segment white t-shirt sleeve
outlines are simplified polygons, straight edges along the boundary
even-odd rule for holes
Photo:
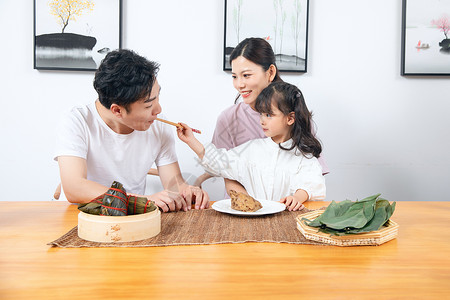
[[[155,160],[155,166],[162,166],[170,164],[178,161],[176,153],[175,146],[174,136],[171,126],[165,126],[161,123],[157,124],[152,124],[159,126],[160,133],[159,137],[161,142],[160,150]]]
[[[74,109],[69,112],[64,113],[61,117],[57,131],[54,159],[55,161],[60,156],[73,156],[80,157],[86,159],[88,151],[88,136],[86,127],[86,123],[83,119],[82,115],[75,109]]]

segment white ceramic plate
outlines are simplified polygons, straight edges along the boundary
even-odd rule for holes
[[[257,216],[277,213],[285,210],[286,206],[282,203],[276,202],[277,201],[262,200],[256,199],[262,204],[262,208],[257,211],[253,212],[246,212],[235,210],[231,208],[231,199],[226,199],[224,200],[216,201],[212,206],[213,209],[220,212],[225,213],[236,215],[245,216]]]

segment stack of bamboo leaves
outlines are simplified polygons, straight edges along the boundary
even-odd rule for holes
[[[121,216],[141,214],[155,210],[157,207],[153,202],[144,197],[129,196],[123,186],[120,182],[114,181],[108,191],[87,203],[79,204],[78,207],[79,210],[89,214],[112,216]]]
[[[333,235],[340,236],[350,234],[359,234],[379,230],[389,219],[392,215],[395,209],[396,201],[390,204],[388,200],[380,198],[380,193],[355,202],[348,200],[337,202],[333,201],[322,214],[312,221],[302,217],[308,226],[319,228],[319,231]]]

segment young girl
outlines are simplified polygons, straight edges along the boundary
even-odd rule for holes
[[[283,82],[276,64],[275,55],[271,46],[265,39],[251,37],[243,40],[235,47],[231,54],[229,59],[231,67],[232,83],[238,94],[234,104],[223,111],[218,117],[211,143],[218,148],[224,148],[228,150],[251,140],[266,137],[260,125],[260,119],[259,114],[255,109],[256,98],[263,89],[273,82]],[[225,178],[225,188],[227,193],[229,190],[244,191],[244,189],[238,182]],[[201,186],[204,181],[214,176],[208,173],[206,173],[198,177],[194,185]],[[326,175],[329,171],[327,166],[321,155],[318,159],[322,166],[322,173]]]
[[[259,94],[256,100],[255,108],[260,114],[260,123],[263,131],[268,138],[254,139],[230,150],[218,149],[210,143],[205,147],[193,136],[192,131],[187,125],[183,124],[183,128],[177,131],[178,137],[190,147],[198,155],[205,170],[213,174],[238,181],[245,189],[248,194],[257,199],[280,201],[285,204],[290,211],[302,209],[302,203],[308,200],[324,200],[326,191],[325,184],[321,166],[317,159],[322,151],[321,145],[311,132],[312,116],[307,107],[301,92],[296,86],[283,82],[272,83]]]

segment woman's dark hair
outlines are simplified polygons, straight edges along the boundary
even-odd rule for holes
[[[264,39],[251,37],[252,38],[247,38],[240,42],[234,49],[231,54],[229,59],[230,65],[232,61],[241,56],[254,63],[261,66],[266,72],[272,64],[276,67],[276,73],[273,82],[283,82],[279,74],[278,68],[276,66],[275,56],[272,48],[270,44]],[[239,97],[239,94],[234,102],[236,103]]]
[[[272,83],[261,92],[256,99],[255,110],[260,113],[265,113],[272,114],[272,104],[278,108],[284,115],[288,115],[293,111],[295,115],[295,120],[291,132],[291,137],[293,140],[293,145],[289,148],[285,148],[279,145],[282,150],[291,150],[297,147],[303,155],[312,154],[313,156],[318,158],[322,151],[322,147],[318,139],[316,139],[312,130],[312,114],[308,109],[301,91],[295,86],[291,84],[283,82],[275,82],[277,83]]]
[[[157,63],[150,61],[131,50],[116,50],[107,54],[96,71],[93,85],[98,94],[100,103],[105,107],[109,109],[113,103],[124,107],[128,111],[131,104],[144,97],[150,94],[160,67]]]

